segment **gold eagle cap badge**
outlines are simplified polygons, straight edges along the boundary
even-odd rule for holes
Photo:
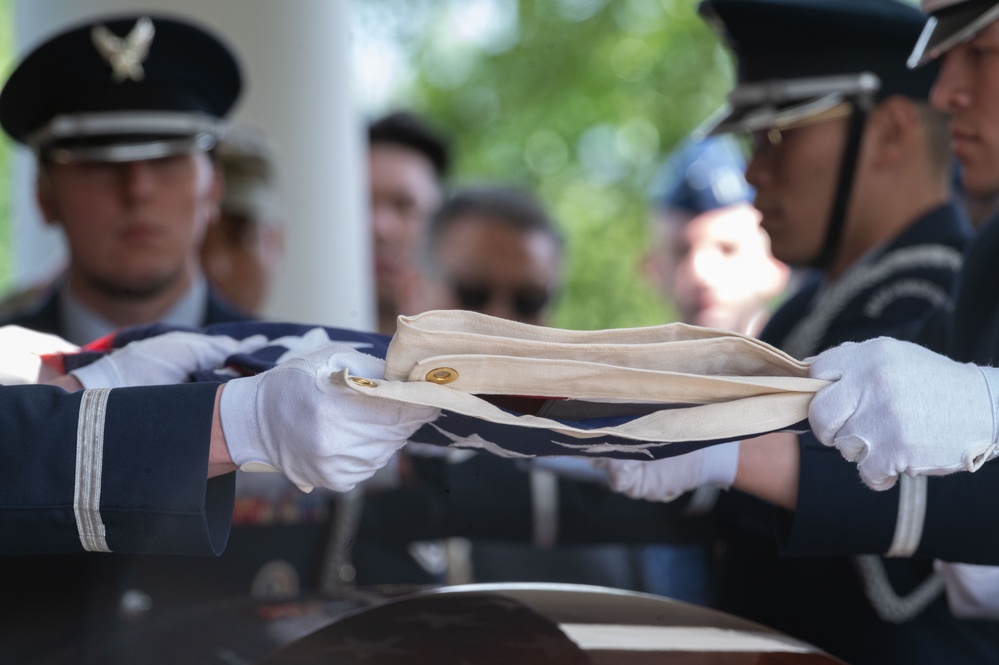
[[[112,77],[116,84],[129,79],[137,82],[143,80],[145,74],[142,63],[146,60],[155,31],[152,21],[147,16],[138,20],[128,35],[122,38],[115,35],[104,25],[95,26],[91,32],[92,41],[101,57],[112,67]]]

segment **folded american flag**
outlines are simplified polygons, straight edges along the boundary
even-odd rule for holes
[[[702,434],[638,437],[628,429],[641,419],[674,415],[688,417],[696,412],[680,413],[693,405],[672,399],[657,400],[654,394],[645,400],[581,399],[572,394],[550,396],[551,389],[535,398],[530,385],[524,385],[526,395],[477,394],[474,400],[501,415],[503,422],[479,416],[480,409],[462,412],[444,408],[439,419],[419,429],[410,441],[442,447],[472,449],[512,458],[565,455],[649,460],[684,454],[717,443],[741,439],[768,431],[808,429],[800,416],[767,429],[727,429],[724,436],[706,437]],[[225,335],[238,339],[264,334],[272,343],[251,354],[237,354],[228,358],[224,367],[191,375],[191,381],[223,381],[264,371],[289,358],[304,355],[331,343],[341,343],[384,360],[389,353],[391,336],[339,328],[257,321],[219,324],[194,331],[212,335]],[[66,371],[87,364],[103,354],[137,340],[171,331],[191,329],[161,324],[124,329],[87,346],[81,353],[64,357]],[[446,386],[406,385],[407,381],[383,381],[388,392],[375,395],[395,399],[411,400],[407,387],[454,396]],[[442,347],[452,346],[446,334],[439,335]],[[584,344],[576,346],[585,357],[590,349]],[[614,331],[601,331],[613,339]],[[499,359],[496,372],[504,371]],[[738,423],[738,404],[734,413]]]

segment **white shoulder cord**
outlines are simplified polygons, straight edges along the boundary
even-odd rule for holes
[[[818,296],[811,311],[789,333],[783,345],[784,350],[796,358],[805,358],[815,354],[817,346],[835,318],[859,293],[885,279],[893,273],[918,267],[959,270],[962,259],[961,253],[952,248],[940,245],[921,245],[901,249],[885,255],[874,263],[858,266]],[[891,584],[880,555],[861,555],[852,558],[867,598],[879,619],[891,623],[903,623],[916,617],[943,593],[943,581],[933,572],[911,592],[902,598],[897,594]],[[903,476],[900,483],[898,514],[893,542],[885,556],[910,556],[918,547],[921,537],[926,505],[926,479]],[[918,296],[937,306],[946,301],[948,294],[936,285],[924,280],[908,280],[891,286],[891,294]],[[883,310],[888,294],[878,291],[870,300],[878,304],[877,311]]]

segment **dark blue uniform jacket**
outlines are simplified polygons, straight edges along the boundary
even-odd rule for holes
[[[951,615],[932,570],[932,558],[918,551],[918,537],[904,531],[925,498],[925,482],[908,479],[899,484],[907,496],[900,516],[898,489],[893,490],[895,506],[884,514],[886,537],[875,546],[858,547],[858,536],[871,528],[846,497],[852,495],[864,502],[879,495],[862,486],[855,466],[807,434],[800,437],[801,460],[798,508],[794,514],[779,511],[738,492],[728,493],[718,509],[726,544],[718,606],[809,641],[852,663],[992,662],[999,657],[999,633],[988,623],[958,620]],[[960,254],[966,243],[965,226],[952,207],[944,207],[923,217],[875,256],[866,259],[831,286],[813,274],[772,319],[762,334],[763,339],[802,358],[847,341],[858,341],[884,335],[911,339],[926,320],[944,305],[958,273]],[[774,535],[775,520],[785,531],[785,553],[800,556],[781,558]],[[837,555],[864,553],[885,554],[891,551],[894,557]],[[830,519],[843,529],[829,534]]]

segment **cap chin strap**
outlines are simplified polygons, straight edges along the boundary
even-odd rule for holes
[[[837,257],[839,251],[855,177],[863,132],[869,111],[869,103],[862,100],[855,103],[849,118],[847,131],[832,208],[822,249],[814,259],[808,262],[810,266],[821,269],[828,269]]]

